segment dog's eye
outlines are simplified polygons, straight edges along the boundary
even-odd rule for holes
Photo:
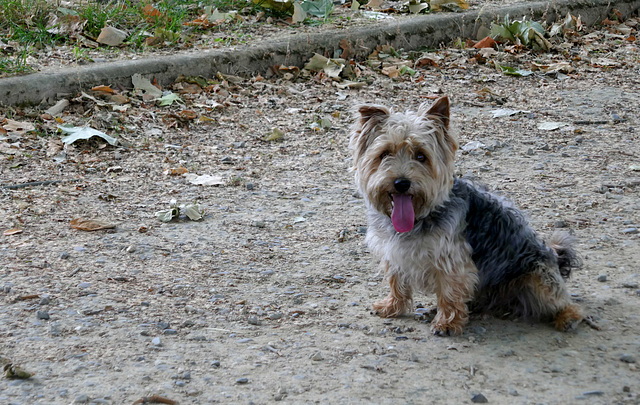
[[[382,160],[388,156],[389,156],[390,153],[388,151],[384,151],[384,152],[380,154],[380,160]]]
[[[423,163],[427,161],[427,159],[426,154],[420,152],[416,154],[415,159],[416,160],[419,162]]]

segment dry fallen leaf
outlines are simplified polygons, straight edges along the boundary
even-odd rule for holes
[[[128,36],[126,32],[110,26],[105,26],[101,31],[96,41],[99,43],[111,46],[117,46],[121,45]]]
[[[35,126],[28,122],[21,122],[9,119],[6,119],[6,124],[2,127],[8,132],[14,132],[20,135],[22,135],[28,132],[35,130]]]
[[[99,91],[111,94],[114,94],[114,90],[109,86],[104,85],[100,85],[91,88],[92,91]]]
[[[171,168],[165,171],[164,173],[167,175],[173,176],[182,175],[186,173],[188,173],[188,171],[185,167],[181,166],[180,166],[176,168]]]
[[[3,232],[4,236],[8,236],[22,233],[23,232],[21,229],[13,228],[14,229],[10,229],[6,230]]]
[[[79,218],[76,218],[70,221],[71,226],[76,229],[86,231],[94,231],[107,229],[111,229],[115,228],[115,225],[105,221],[97,220],[87,220]]]

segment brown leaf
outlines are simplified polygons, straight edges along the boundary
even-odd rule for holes
[[[22,135],[28,132],[35,130],[35,126],[28,122],[21,122],[9,119],[6,119],[6,124],[2,126],[6,131],[10,132],[14,132]]]
[[[113,89],[110,88],[110,86],[100,85],[92,88],[91,89],[92,91],[96,91],[105,92],[110,94],[114,94],[115,93]]]
[[[94,231],[107,229],[111,229],[115,228],[115,225],[105,221],[97,220],[87,220],[79,218],[75,218],[70,221],[70,225],[74,228],[79,230],[88,231]]]
[[[472,47],[477,49],[486,48],[491,48],[495,47],[496,43],[489,35],[476,43],[476,44]]]
[[[184,173],[188,173],[188,169],[182,166],[180,166],[176,168],[171,168],[165,171],[165,174],[172,176],[176,176],[186,174]]]
[[[148,20],[152,20],[162,15],[162,13],[152,5],[151,4],[147,4],[146,6],[142,8],[142,11],[147,18]]]
[[[351,59],[354,55],[354,51],[353,51],[350,43],[346,39],[342,39],[339,44],[340,48],[343,50],[340,56],[340,58],[347,60]]]
[[[191,110],[185,110],[181,111],[177,114],[184,120],[192,120],[196,119],[198,115],[197,114],[195,111]]]

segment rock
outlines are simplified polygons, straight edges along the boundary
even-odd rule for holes
[[[236,384],[247,384],[249,381],[249,379],[245,377],[241,377],[241,378],[236,379]]]
[[[252,325],[260,326],[262,324],[260,320],[259,320],[257,316],[250,316],[248,319],[248,323]]]
[[[254,184],[249,182],[245,184],[245,188],[248,190],[254,190],[255,187]]]
[[[91,283],[89,282],[82,282],[78,284],[77,287],[83,289],[89,288],[91,285]]]
[[[64,260],[69,258],[70,256],[68,252],[64,251],[59,255],[60,260],[61,259]]]
[[[629,354],[622,354],[619,359],[623,362],[629,364],[636,363],[636,360],[634,356]]]
[[[600,396],[604,395],[604,392],[599,390],[594,390],[592,391],[588,391],[583,393],[582,395],[587,396]]]
[[[314,361],[320,361],[324,360],[324,359],[323,355],[319,352],[316,352],[310,356],[310,359]]]
[[[634,227],[629,227],[631,228],[626,228],[622,230],[622,233],[625,234],[638,234],[638,228]]]
[[[162,346],[161,340],[160,337],[156,337],[152,339],[152,344],[157,347]]]
[[[640,287],[640,284],[639,284],[635,282],[624,282],[622,285],[623,288],[636,289]]]
[[[508,389],[509,395],[514,396],[519,396],[519,395],[518,391],[514,388],[510,388],[509,391]]]
[[[164,335],[177,335],[178,333],[178,331],[174,329],[164,329],[163,332]]]
[[[210,367],[215,368],[219,368],[221,364],[219,360],[215,360],[210,363]]]
[[[474,403],[488,403],[488,401],[486,397],[482,394],[480,393],[472,396],[471,401]]]
[[[554,222],[554,227],[557,228],[566,228],[567,226],[567,222],[564,220],[558,220]]]
[[[40,299],[39,304],[42,305],[48,305],[50,302],[50,297],[47,295],[43,295]]]
[[[597,281],[602,282],[606,282],[607,280],[607,275],[602,274],[604,275],[600,275],[597,277]]]
[[[278,320],[282,318],[283,316],[284,315],[280,312],[276,312],[268,316],[272,320]]]
[[[168,329],[170,328],[170,323],[161,321],[156,323],[156,327],[161,330]]]
[[[37,311],[37,313],[36,314],[38,319],[46,320],[50,319],[50,316],[48,312],[46,311]]]
[[[89,396],[85,394],[80,394],[75,398],[73,403],[75,404],[79,404],[88,403],[90,400]]]

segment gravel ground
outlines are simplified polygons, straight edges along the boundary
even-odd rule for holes
[[[235,403],[482,403],[640,403],[639,234],[640,229],[638,120],[640,60],[635,35],[637,18],[626,22],[632,31],[620,39],[619,29],[588,30],[572,38],[566,52],[542,54],[499,52],[483,61],[473,49],[444,48],[437,53],[439,67],[425,66],[411,79],[393,79],[363,66],[367,85],[360,89],[341,88],[321,74],[291,80],[254,78],[236,82],[231,78],[195,91],[182,81],[172,87],[187,103],[163,108],[127,91],[128,104],[85,97],[74,98],[59,119],[75,125],[88,124],[122,140],[117,148],[95,140],[64,146],[54,132],[56,121],[39,109],[1,108],[0,117],[37,124],[35,133],[0,132],[0,230],[0,353],[5,369],[35,373],[30,379],[0,379],[0,402],[9,404],[128,403],[167,400],[184,404]],[[362,200],[355,194],[347,145],[352,108],[362,102],[374,102],[410,110],[442,93],[452,96],[453,120],[463,148],[457,158],[457,174],[473,177],[517,202],[543,236],[560,227],[575,234],[585,264],[568,283],[574,298],[599,325],[600,331],[583,324],[573,333],[559,333],[549,325],[474,316],[462,335],[448,338],[430,336],[428,321],[414,315],[388,320],[370,314],[371,303],[387,294],[388,288],[363,242],[366,224]],[[565,61],[576,70],[565,74],[534,74],[520,78],[496,72],[493,60],[523,68]],[[184,205],[196,201],[206,209],[205,219],[195,222],[183,217],[164,224],[153,213],[168,208],[172,198]],[[182,166],[192,174],[221,176],[221,186],[192,185],[185,177],[164,174]],[[73,218],[101,219],[116,227],[88,233],[69,226]],[[434,296],[416,296],[417,311],[435,306]],[[507,108],[522,112],[494,119],[492,111]],[[50,180],[62,182],[28,188],[21,183]],[[275,127],[285,135],[278,141],[265,141]],[[545,121],[562,123],[558,130],[538,129]],[[331,129],[311,129],[312,122],[331,121]]]

